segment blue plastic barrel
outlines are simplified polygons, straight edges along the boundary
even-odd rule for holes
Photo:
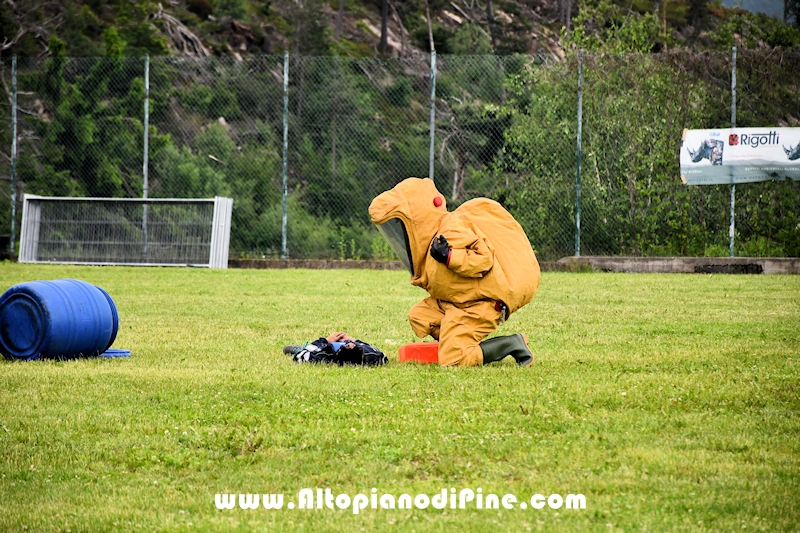
[[[52,281],[35,281],[22,283],[9,288],[0,298],[0,350],[7,359],[30,360],[40,356],[51,358],[72,358],[82,356],[98,356],[112,345],[118,332],[119,318],[115,304],[106,291],[81,280],[61,279]]]

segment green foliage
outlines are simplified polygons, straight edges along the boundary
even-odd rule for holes
[[[800,29],[800,0],[784,0],[784,19],[787,23],[795,28]]]
[[[359,59],[371,57],[374,55],[372,47],[367,43],[359,42],[347,39],[343,37],[331,44],[331,50],[334,55],[348,57],[355,59]]]
[[[729,48],[737,43],[735,36],[739,39],[744,48],[757,49],[762,46],[792,48],[800,44],[800,28],[794,27],[760,13],[741,12],[728,17],[722,21],[710,35],[715,43],[723,47]]]
[[[182,91],[181,98],[182,102],[187,110],[200,113],[207,118],[225,117],[226,119],[235,119],[242,115],[235,94],[227,88],[224,81],[209,85],[198,85],[190,87]]]
[[[208,0],[187,0],[187,9],[198,17],[202,21],[206,20],[208,16],[214,13],[214,4]]]
[[[60,31],[68,46],[67,53],[71,56],[101,56],[104,25],[99,16],[87,5],[82,5],[76,2],[70,2],[66,4],[65,15],[66,23]]]
[[[706,0],[689,0],[689,4],[686,15],[686,22],[699,29],[704,29],[708,24],[711,18],[709,7],[710,2]]]
[[[383,236],[376,232],[373,232],[371,244],[371,258],[377,260],[396,260],[398,259],[395,253],[389,244]]]
[[[437,134],[440,138],[438,152],[440,162],[452,169],[453,181],[448,186],[450,199],[459,202],[467,198],[467,189],[480,190],[480,186],[473,180],[475,173],[492,164],[503,146],[505,130],[509,125],[508,117],[497,112],[506,95],[502,83],[504,76],[504,58],[492,56],[444,56],[442,60],[442,72],[437,77],[437,96],[443,108],[437,126]]]
[[[692,227],[689,211],[671,210],[662,200],[672,197],[679,206],[688,192],[677,178],[679,171],[674,153],[675,139],[679,139],[684,127],[701,127],[703,119],[708,116],[708,89],[701,83],[683,82],[671,64],[643,57],[623,70],[617,67],[625,58],[600,57],[598,62],[587,69],[586,86],[591,93],[586,95],[584,112],[587,119],[584,149],[587,155],[586,162],[586,185],[587,229],[595,231],[586,236],[586,249],[603,249],[602,239],[608,234],[627,234],[630,239],[618,240],[612,253],[651,254],[649,248],[659,246],[667,242],[678,245],[687,238],[686,230]]]
[[[294,119],[301,127],[289,131],[292,148],[288,165],[293,169],[293,181],[304,184],[300,190],[304,202],[313,214],[338,220],[339,225],[368,224],[367,208],[373,197],[405,178],[414,158],[425,152],[426,138],[407,128],[405,123],[412,115],[413,109],[399,109],[394,105],[403,94],[402,82],[394,81],[398,78],[383,72],[379,87],[356,74],[360,64],[350,60],[306,58],[298,67],[299,75],[294,77],[296,85]],[[363,68],[368,70],[380,65],[365,60]]]
[[[484,6],[471,3],[465,8],[472,14],[456,25],[443,12],[454,10],[447,0],[404,0],[393,5],[417,48],[425,52],[429,50],[426,7],[430,7],[436,51],[441,54],[488,54],[509,55],[560,46],[568,50],[572,44],[586,49],[623,52],[660,50],[665,44],[671,49],[729,48],[733,43],[733,34],[740,35],[743,47],[756,49],[763,46],[791,48],[799,44],[796,0],[785,1],[787,23],[759,14],[723,7],[721,3],[702,0],[669,0],[655,4],[650,0],[583,0],[577,3],[569,37],[564,33],[559,40],[552,37],[564,29],[556,17],[555,0],[544,9],[535,11],[518,0],[493,0],[496,15],[490,24],[484,17]],[[354,25],[361,30],[356,35],[370,35],[362,42],[357,36],[344,36],[338,41],[332,41],[334,18],[327,15],[338,11],[338,1],[324,0],[291,1],[221,0],[189,0],[185,2],[162,3],[161,8],[176,17],[217,55],[230,56],[241,53],[241,36],[225,22],[229,18],[240,20],[250,27],[246,53],[253,54],[288,49],[303,55],[342,55],[356,58],[372,56],[375,36],[361,21],[366,17],[376,24],[383,3],[372,0],[349,1],[345,7],[345,26]],[[159,9],[159,2],[116,0],[90,2],[27,3],[25,9],[14,8],[14,2],[0,4],[0,34],[12,36],[22,27],[28,30],[14,45],[3,51],[4,56],[40,56],[42,51],[39,35],[58,33],[65,41],[69,57],[97,57],[104,54],[104,32],[114,27],[124,44],[128,56],[167,55],[176,48],[162,22],[151,18]],[[486,49],[490,34],[494,36],[496,50]]]
[[[247,2],[244,0],[215,0],[214,5],[214,11],[216,16],[220,17],[229,16],[238,19],[244,19],[247,14]]]
[[[169,54],[168,36],[160,34],[149,18],[151,13],[157,9],[157,4],[146,2],[121,2],[115,6],[118,14],[117,21],[117,26],[121,37],[126,43],[126,55],[133,57],[141,57],[148,54],[153,56]]]
[[[330,28],[325,19],[322,7],[324,0],[307,0],[301,3],[294,4],[291,9],[289,21],[292,26],[291,45],[295,53],[306,55],[324,55],[330,52]]]
[[[122,0],[115,0],[99,4],[68,2],[63,4],[64,14],[56,18],[62,21],[58,26],[58,33],[65,43],[66,55],[73,57],[98,57],[104,55],[111,57],[120,57],[123,53],[128,56],[159,55],[167,53],[167,37],[158,33],[149,19],[149,15],[158,8],[157,3],[147,2],[129,2]],[[52,15],[43,10],[40,15],[42,19],[53,19]]]
[[[563,256],[573,238],[569,229],[574,203],[570,190],[575,178],[572,169],[575,153],[564,147],[574,145],[575,125],[570,115],[576,101],[564,95],[575,93],[572,80],[566,78],[571,68],[567,64],[550,69],[535,68],[510,78],[508,85],[508,100],[499,109],[499,114],[509,121],[502,153],[485,171],[475,174],[476,181],[490,186],[487,195],[500,201],[520,222],[541,258],[550,259]]]
[[[321,217],[311,214],[297,196],[289,196],[287,208],[287,245],[289,258],[363,259],[371,256],[374,238],[378,234],[375,230],[361,225],[341,226],[337,227],[332,219],[326,216]],[[247,228],[252,231],[252,241],[247,242],[248,248],[242,249],[251,250],[261,257],[280,257],[282,244],[281,234],[283,211],[281,202],[277,201],[266,208],[259,216],[257,221],[249,221]]]
[[[448,54],[452,53],[450,43],[454,36],[453,32],[439,24],[432,24],[432,31],[434,46],[437,54]],[[429,35],[427,25],[417,28],[412,34],[415,43],[418,47],[426,52],[430,50]]]
[[[386,91],[387,100],[393,105],[400,107],[407,107],[411,104],[412,90],[412,83],[410,77],[398,77]]]
[[[533,26],[525,13],[526,9],[523,4],[515,1],[501,1],[495,3],[495,8],[499,9],[512,16],[510,22],[504,19],[495,18],[493,31],[497,42],[497,48],[494,53],[500,55],[520,54],[529,52],[531,45],[530,36],[533,32]]]
[[[453,36],[450,40],[449,47],[454,55],[489,55],[493,53],[490,36],[477,24],[471,22],[467,22],[458,28]]]
[[[632,52],[649,53],[663,37],[660,36],[659,22],[654,14],[649,12],[642,15],[631,12],[609,0],[600,0],[596,2],[581,2],[579,13],[573,20],[574,27],[568,36],[561,35],[567,42],[587,50],[617,53],[627,53]]]
[[[57,35],[53,34],[50,38],[48,45],[52,57],[57,58],[61,58],[65,56],[66,50],[66,44],[63,40],[59,39]]]
[[[119,58],[123,56],[125,48],[125,42],[120,37],[116,29],[112,27],[103,32],[104,47],[105,57]]]
[[[197,153],[185,145],[181,150],[169,144],[154,161],[153,177],[157,179],[159,184],[155,190],[159,196],[174,197],[204,198],[229,195],[230,190],[225,181],[225,173],[220,167],[221,163],[216,163],[207,156],[211,154]]]
[[[584,66],[583,123],[581,179],[581,250],[583,254],[681,255],[717,255],[726,245],[728,193],[727,187],[684,187],[680,182],[675,143],[684,128],[706,128],[715,115],[714,88],[693,75],[692,55],[668,58],[657,56],[586,55]],[[577,102],[564,96],[575,94],[575,57],[566,63],[532,70],[510,77],[507,102],[500,107],[500,115],[509,118],[502,155],[473,176],[474,187],[501,201],[519,220],[542,258],[555,259],[574,251],[576,153],[566,147],[574,146],[576,135],[573,113]],[[798,204],[797,183],[763,184],[741,191],[737,203],[738,237],[742,252],[757,254],[795,254],[797,217],[789,206]],[[781,243],[773,240],[780,233]]]
[[[583,254],[694,255],[724,254],[727,246],[728,189],[724,187],[685,187],[680,183],[677,152],[683,128],[705,128],[728,123],[727,54],[588,54],[584,55],[583,120],[581,167],[581,248]],[[412,72],[406,61],[295,56],[290,64],[287,155],[289,257],[393,257],[378,247],[367,210],[372,198],[407,177],[427,175],[429,167],[429,89],[426,70]],[[473,196],[487,196],[498,200],[519,220],[542,259],[552,260],[575,253],[577,56],[571,53],[563,62],[528,56],[438,56],[434,162],[436,182],[452,209]],[[231,252],[280,255],[283,208],[283,93],[280,57],[228,59],[151,58],[149,194],[155,197],[234,197]],[[90,60],[66,59],[64,42],[52,36],[53,56],[39,69],[23,69],[19,89],[44,103],[41,112],[23,116],[25,131],[32,131],[20,148],[19,177],[27,193],[135,197],[142,195],[142,143],[143,61],[110,57]],[[798,182],[741,187],[737,201],[737,253],[800,255]],[[750,97],[738,101],[741,126],[795,121],[796,103],[791,82],[796,76],[792,54],[741,52],[738,61],[739,88]],[[466,48],[488,46],[488,36],[467,25],[452,43]],[[106,31],[109,51],[124,46],[118,33]]]
[[[780,244],[761,236],[758,236],[753,239],[736,245],[736,255],[747,257],[786,257],[784,249]]]
[[[115,57],[89,61],[69,60],[69,80],[64,72],[68,61],[59,55],[63,48],[57,37],[50,39],[56,55],[46,63],[46,72],[22,76],[20,82],[23,90],[41,90],[48,98],[51,109],[51,119],[31,118],[29,122],[41,139],[36,150],[25,150],[25,155],[21,158],[20,175],[31,191],[43,194],[83,194],[95,196],[139,196],[141,192],[141,146],[143,133],[141,121],[132,117],[140,116],[143,87],[139,71],[130,68],[129,64]],[[109,31],[107,37],[111,53],[118,53],[121,43],[113,31]],[[154,151],[158,150],[162,143],[156,134],[153,140]]]

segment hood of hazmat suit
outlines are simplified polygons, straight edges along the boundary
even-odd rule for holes
[[[540,268],[524,230],[500,204],[490,199],[479,198],[468,201],[452,212],[447,212],[445,199],[430,179],[409,178],[375,198],[369,208],[371,219],[385,237],[411,274],[411,283],[424,289],[436,299],[459,304],[480,300],[502,301],[511,313],[531,301],[539,285]],[[446,265],[435,260],[429,253],[433,239],[443,234],[451,247],[450,258]]]

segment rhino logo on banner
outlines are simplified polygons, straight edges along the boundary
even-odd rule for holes
[[[724,143],[722,140],[708,139],[703,141],[698,149],[693,151],[687,147],[687,151],[689,154],[693,163],[698,163],[704,159],[708,159],[712,165],[722,165],[722,158]]]
[[[789,160],[795,160],[800,159],[800,142],[798,142],[796,146],[792,148],[790,144],[789,150],[784,146],[782,146]]]

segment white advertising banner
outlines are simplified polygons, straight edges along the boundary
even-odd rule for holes
[[[731,129],[699,130],[684,130],[682,138],[680,157],[680,171],[683,184],[690,185],[730,184],[776,180],[800,180],[800,128],[735,128]]]

